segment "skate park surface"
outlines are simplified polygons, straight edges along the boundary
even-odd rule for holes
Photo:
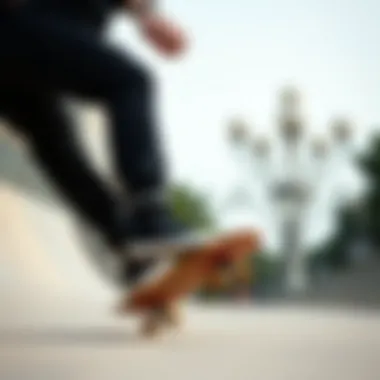
[[[35,172],[29,172],[28,159],[16,149],[9,151],[9,144],[0,148],[0,286],[0,380],[43,379],[145,379],[170,380],[217,379],[246,380],[259,379],[304,380],[322,379],[347,380],[379,380],[380,366],[378,355],[380,348],[380,313],[357,308],[346,309],[282,305],[257,305],[253,299],[251,304],[199,304],[192,302],[185,306],[185,321],[181,330],[151,341],[141,338],[138,333],[137,322],[134,318],[122,318],[113,313],[120,293],[104,280],[91,264],[75,234],[75,227],[64,208],[41,199],[42,186]]]

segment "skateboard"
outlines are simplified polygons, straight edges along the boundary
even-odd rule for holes
[[[137,315],[141,320],[141,334],[152,337],[167,328],[175,328],[181,326],[182,316],[179,309],[179,303],[209,282],[217,282],[236,267],[236,264],[242,261],[249,255],[258,251],[260,245],[258,235],[251,231],[240,231],[218,238],[199,249],[189,250],[180,254],[173,262],[170,268],[160,275],[136,287],[123,299],[118,309],[119,313]]]

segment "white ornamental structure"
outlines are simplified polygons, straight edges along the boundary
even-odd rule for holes
[[[303,240],[303,229],[308,214],[315,201],[321,183],[324,179],[322,167],[329,166],[334,158],[342,159],[342,153],[348,154],[347,147],[352,139],[352,126],[350,122],[342,118],[332,122],[330,136],[314,136],[310,138],[305,132],[306,124],[301,112],[301,97],[299,91],[293,88],[287,88],[281,93],[276,132],[277,137],[272,141],[263,137],[252,135],[250,126],[241,119],[236,119],[230,122],[228,129],[229,142],[235,154],[239,169],[248,170],[245,175],[252,177],[252,173],[256,182],[260,179],[260,184],[264,189],[270,203],[275,209],[274,213],[280,234],[281,250],[283,261],[283,289],[289,294],[299,294],[306,290],[308,283],[308,272]],[[235,201],[239,198],[247,201],[247,195],[241,188],[231,196]],[[275,163],[274,156],[278,159]]]

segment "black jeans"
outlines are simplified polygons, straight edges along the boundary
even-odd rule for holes
[[[107,111],[110,121],[110,139],[114,156],[115,167],[125,188],[132,193],[162,186],[164,181],[164,161],[154,120],[154,84],[149,72],[131,58],[105,45],[95,32],[83,29],[65,20],[46,16],[39,12],[27,10],[19,10],[0,15],[0,115],[6,119],[25,136],[37,161],[59,190],[84,218],[99,230],[113,243],[117,244],[122,237],[115,215],[119,201],[87,161],[73,131],[75,127],[62,102],[62,97],[68,95],[101,102]]]

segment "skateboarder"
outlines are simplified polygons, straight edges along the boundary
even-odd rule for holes
[[[113,251],[123,257],[135,249],[166,248],[171,245],[187,244],[180,237],[184,231],[171,215],[166,197],[167,170],[155,118],[155,84],[150,71],[131,57],[108,46],[102,40],[102,29],[110,13],[118,9],[126,11],[132,16],[144,39],[160,53],[173,58],[184,52],[187,43],[182,31],[160,15],[150,0],[0,0],[0,115],[28,141],[31,153],[59,191],[80,216],[97,229],[104,237]],[[64,101],[67,96],[98,102],[104,106],[110,121],[109,132],[112,145],[115,167],[125,192],[125,198],[130,200],[128,210],[122,210],[123,199],[119,199],[91,167],[75,137],[75,126],[68,113]],[[138,279],[150,262],[129,259],[125,261],[125,278],[132,283]]]

